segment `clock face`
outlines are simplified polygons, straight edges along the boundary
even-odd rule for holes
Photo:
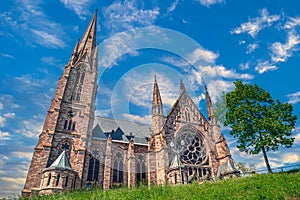
[[[207,162],[208,158],[206,151],[205,144],[204,146],[203,140],[200,134],[196,132],[192,129],[187,129],[180,131],[176,138],[176,145],[179,151],[180,159],[183,164],[190,165],[203,165]]]

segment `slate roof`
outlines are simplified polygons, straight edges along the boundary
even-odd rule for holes
[[[68,170],[75,171],[72,169],[66,154],[66,153],[65,149],[54,162],[47,168],[45,170],[57,169],[60,170]]]
[[[133,138],[136,145],[137,144],[144,144],[144,145],[148,144],[148,138],[150,134],[151,125],[147,124],[145,124],[129,121],[110,118],[102,117],[95,117],[93,131],[92,130],[92,135],[93,139],[107,140],[108,136],[111,135],[112,139],[113,140],[123,142],[129,142],[131,138]]]

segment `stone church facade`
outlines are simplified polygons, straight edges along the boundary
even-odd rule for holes
[[[56,92],[46,116],[43,128],[36,145],[22,195],[27,196],[34,194],[47,194],[60,191],[90,187],[95,184],[106,190],[117,186],[133,186],[139,184],[186,184],[194,180],[199,181],[210,178],[223,176],[236,173],[228,146],[215,117],[212,103],[209,94],[206,88],[206,98],[208,113],[207,119],[199,110],[186,91],[182,81],[180,85],[180,95],[166,117],[163,113],[163,105],[157,80],[154,80],[152,107],[152,125],[143,124],[110,118],[95,117],[95,103],[97,87],[98,65],[98,51],[96,43],[96,29],[97,13],[95,13],[81,41],[77,43],[60,79]]]

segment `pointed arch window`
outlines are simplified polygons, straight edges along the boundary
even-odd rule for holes
[[[49,173],[48,177],[47,186],[49,186],[51,181],[51,173]]]
[[[66,176],[65,185],[63,186],[67,187],[68,185],[69,176],[68,175]]]
[[[87,181],[98,181],[99,173],[99,168],[100,164],[99,160],[93,157],[91,157],[89,162],[89,166],[88,175]]]
[[[123,158],[121,153],[117,153],[116,156],[115,161],[114,159],[113,172],[113,183],[123,183]]]
[[[75,71],[74,71],[76,75],[74,76],[76,77],[75,80],[72,91],[71,100],[80,101],[80,98],[82,90],[83,83],[85,75],[85,65],[83,64],[81,64],[77,66],[77,70]]]
[[[57,177],[56,182],[56,186],[58,186],[60,178],[60,174],[58,174]]]
[[[141,155],[139,155],[137,159],[136,166],[136,182],[139,183],[137,182],[142,182],[146,181],[146,173],[145,160],[143,156]]]

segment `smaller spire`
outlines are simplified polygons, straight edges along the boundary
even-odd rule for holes
[[[62,150],[64,151],[59,155],[59,157],[50,165],[51,166],[45,169],[63,169],[74,170],[71,167],[71,166],[67,157],[66,150]]]
[[[214,110],[213,108],[211,99],[206,85],[205,84],[206,98],[207,108],[208,114],[208,118],[209,120],[213,120],[214,118]]]
[[[162,105],[162,102],[160,93],[156,77],[156,74],[154,77],[154,81],[153,94],[153,98],[152,105]]]
[[[180,93],[186,92],[184,91],[186,90],[184,85],[182,81],[182,78],[180,81]]]

